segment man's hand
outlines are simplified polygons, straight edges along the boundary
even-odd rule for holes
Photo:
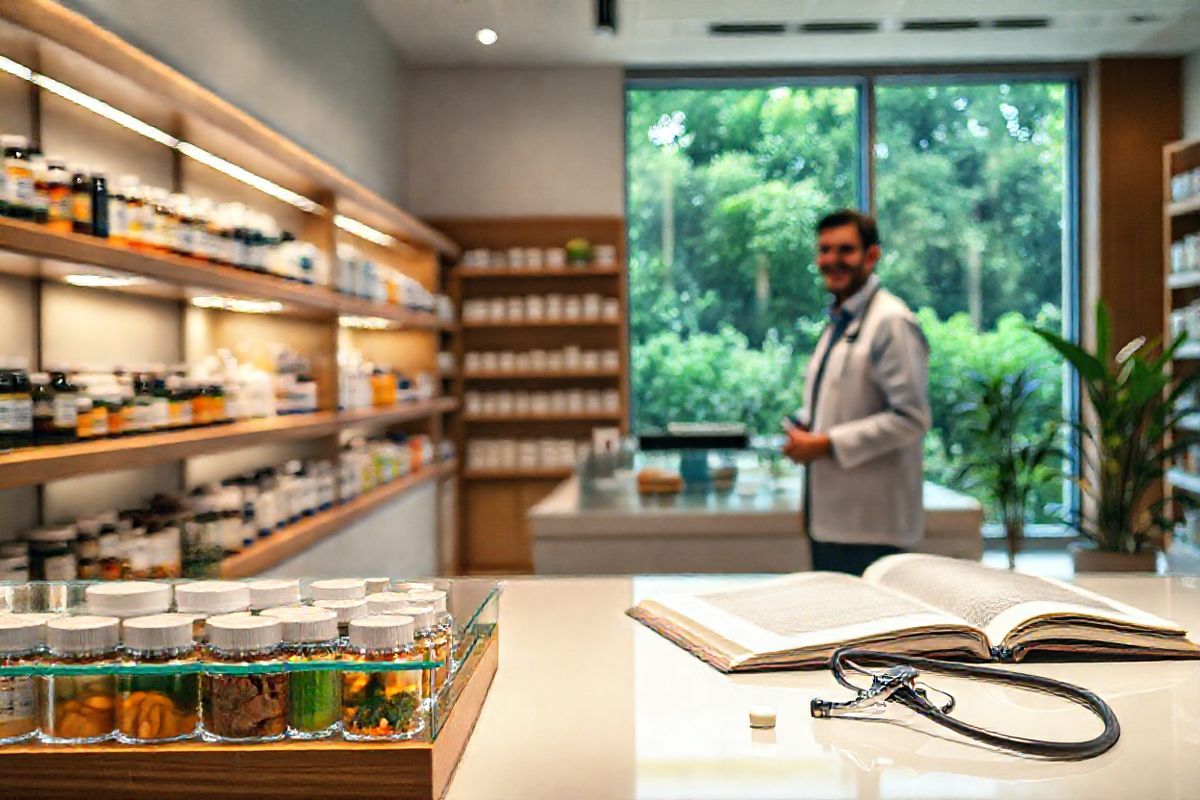
[[[824,433],[814,433],[798,428],[793,428],[787,431],[788,440],[782,450],[783,454],[795,463],[802,464],[830,456],[832,452],[831,439]]]

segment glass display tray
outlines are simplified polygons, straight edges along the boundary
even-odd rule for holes
[[[447,682],[431,703],[419,709],[425,721],[422,732],[410,741],[431,742],[436,739],[484,654],[498,636],[500,582],[486,579],[461,578],[426,580],[447,593],[447,608],[454,622],[454,645]],[[42,677],[104,675],[172,675],[198,673],[233,675],[318,671],[406,671],[440,669],[445,662],[434,660],[395,662],[362,661],[350,655],[335,660],[311,661],[278,660],[248,663],[214,663],[201,660],[170,663],[143,664],[121,658],[102,664],[56,664],[52,662],[0,667],[0,677],[38,676]],[[103,581],[24,581],[20,582],[0,582],[0,613],[45,613],[57,615],[79,615],[88,613],[85,600],[86,589]],[[303,605],[311,603],[310,579],[300,579]],[[72,747],[112,746],[141,746],[162,747],[171,745],[68,745]],[[183,584],[189,580],[159,580],[154,583]],[[201,743],[198,738],[185,741],[189,745]],[[0,745],[0,755],[9,748]]]

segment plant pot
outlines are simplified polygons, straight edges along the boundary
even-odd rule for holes
[[[1127,553],[1102,551],[1081,543],[1071,543],[1068,548],[1072,556],[1075,573],[1096,572],[1156,572],[1157,556],[1156,551],[1148,550],[1136,553]]]

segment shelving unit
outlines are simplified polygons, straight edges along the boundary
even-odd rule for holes
[[[468,572],[524,572],[532,569],[532,546],[525,512],[573,472],[567,468],[481,470],[470,468],[468,448],[472,439],[556,439],[589,440],[593,427],[625,427],[629,415],[627,289],[625,262],[625,220],[620,217],[508,217],[432,220],[465,249],[504,251],[514,247],[559,248],[572,238],[584,238],[592,244],[610,244],[616,246],[616,266],[568,266],[561,269],[452,268],[449,272],[450,292],[461,312],[463,300],[543,294],[595,294],[619,300],[618,319],[495,322],[463,319],[455,353],[461,371],[466,352],[551,350],[573,345],[586,349],[614,349],[621,355],[617,370],[495,373],[462,372],[453,384],[460,400],[467,389],[558,391],[577,387],[592,390],[618,390],[621,408],[615,413],[512,415],[500,416],[459,414],[452,427],[464,465],[460,495],[460,566]]]
[[[0,453],[0,516],[22,516],[0,539],[15,536],[28,524],[44,524],[140,501],[156,491],[184,491],[240,472],[294,458],[333,458],[350,431],[377,434],[389,429],[428,435],[438,442],[457,409],[456,380],[437,375],[437,352],[453,345],[459,326],[435,315],[340,293],[334,289],[174,254],[133,249],[101,238],[52,231],[27,221],[0,218],[0,306],[9,318],[0,322],[0,355],[23,355],[37,369],[52,361],[92,364],[193,363],[224,348],[244,363],[262,360],[275,342],[307,357],[319,392],[314,413]],[[450,238],[221,98],[70,9],[49,0],[0,0],[0,35],[9,64],[0,74],[0,118],[4,133],[21,133],[44,152],[102,169],[112,182],[122,174],[139,175],[144,183],[219,202],[236,202],[272,216],[284,230],[315,246],[333,266],[340,246],[353,245],[363,256],[412,278],[434,293],[443,290],[442,261],[455,262],[460,250]],[[453,492],[454,462],[449,462],[354,501],[280,536],[271,548],[239,556],[229,568],[244,576],[335,532],[409,490],[431,483],[438,487],[438,552],[447,551],[442,496]],[[339,356],[352,348],[374,363],[390,364],[407,374],[432,374],[441,398],[383,408],[339,411]],[[190,302],[200,294],[281,303],[279,313],[247,314],[196,307]],[[78,288],[78,275],[136,279],[120,287]],[[375,330],[341,327],[344,316],[374,318]],[[80,102],[78,92],[99,102]]]
[[[431,465],[409,475],[392,481],[368,493],[353,499],[328,511],[319,513],[257,542],[236,555],[221,561],[221,577],[227,579],[240,579],[258,574],[296,555],[417,487],[454,474],[457,470],[457,462],[452,460]]]
[[[1200,233],[1200,195],[1181,201],[1171,201],[1171,180],[1172,176],[1200,167],[1200,139],[1168,144],[1163,151],[1163,248],[1165,284],[1164,289],[1164,341],[1172,341],[1171,312],[1200,300],[1200,272],[1172,272],[1171,245],[1190,235]],[[1166,488],[1168,493],[1181,491],[1200,496],[1200,475],[1176,467],[1167,471]],[[1175,370],[1190,371],[1200,368],[1200,342],[1188,341],[1176,351]],[[1200,437],[1200,414],[1190,414],[1180,419],[1168,437]],[[1176,535],[1168,548],[1168,557],[1181,552],[1200,556],[1200,543]]]

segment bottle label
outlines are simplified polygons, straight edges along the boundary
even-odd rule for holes
[[[43,566],[46,581],[76,580],[77,567],[73,553],[65,555],[48,557],[44,559]]]
[[[69,190],[65,187],[59,187],[51,190],[50,194],[48,210],[48,219],[51,221],[70,221],[72,217],[71,196]]]
[[[8,201],[11,205],[29,208],[34,208],[36,204],[36,191],[33,173],[27,162],[21,159],[6,159]]]
[[[72,217],[74,221],[85,224],[91,224],[92,220],[92,203],[90,194],[82,192],[76,192],[72,194]]]
[[[0,727],[5,723],[10,724],[26,720],[30,721],[30,729],[35,716],[36,702],[36,679],[32,677],[0,677]]]
[[[11,404],[10,430],[19,433],[32,432],[33,413],[31,397],[24,395],[16,395]]]
[[[15,401],[15,396],[10,394],[0,394],[0,433],[7,432],[13,430],[13,408]]]
[[[78,420],[77,398],[73,395],[61,395],[54,398],[53,405],[53,425],[57,428],[76,429]]]
[[[110,197],[108,201],[109,233],[110,238],[119,238],[127,236],[129,227],[129,217],[127,204],[122,198]]]

